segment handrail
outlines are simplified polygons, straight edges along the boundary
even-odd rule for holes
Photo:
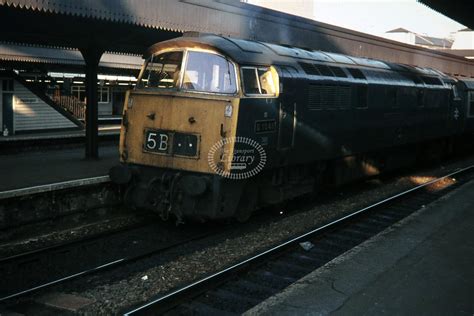
[[[73,96],[68,96],[62,95],[57,91],[55,91],[54,95],[50,97],[54,102],[62,107],[73,115],[78,119],[81,120],[85,120],[86,104],[77,98]]]

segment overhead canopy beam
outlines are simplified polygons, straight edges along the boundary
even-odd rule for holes
[[[185,31],[192,31],[213,33],[282,44],[364,57],[374,58],[424,67],[431,67],[447,73],[474,77],[474,62],[458,56],[398,42],[330,25],[243,3],[238,0],[192,0],[170,1],[112,0],[71,2],[62,0],[4,0],[0,0],[0,40],[61,46],[76,47],[87,45],[84,41],[88,34],[94,34],[100,29],[100,43],[107,51],[137,53],[143,53],[147,47],[157,42],[178,36]]]
[[[191,0],[169,1],[115,0],[88,1],[45,0],[0,0],[0,41],[76,48],[80,49],[86,61],[86,79],[88,87],[88,118],[89,122],[97,120],[97,60],[104,50],[116,52],[143,53],[147,47],[157,42],[179,36],[184,31],[207,32],[306,48],[379,59],[400,63],[434,68],[446,73],[474,77],[474,62],[460,57],[394,41],[330,25],[243,3],[238,0]],[[97,157],[97,121],[88,127],[87,132],[86,156]],[[95,45],[101,48],[91,49],[90,38],[95,38]],[[465,10],[466,14],[472,14],[473,10]]]

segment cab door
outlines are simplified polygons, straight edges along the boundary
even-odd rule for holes
[[[282,84],[280,95],[279,112],[279,120],[278,143],[278,149],[281,150],[288,149],[294,147],[295,140],[296,116],[297,112],[296,93],[296,84],[292,73],[285,68],[281,67],[280,70],[282,74],[280,81]]]
[[[449,96],[449,102],[446,102],[449,104],[448,115],[448,129],[450,132],[450,134],[459,134],[463,132],[465,127],[465,119],[467,112],[467,102],[460,97],[458,89],[458,86],[454,85],[453,84],[451,92]],[[469,93],[467,90],[467,94],[469,97]]]

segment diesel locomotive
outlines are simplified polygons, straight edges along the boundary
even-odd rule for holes
[[[417,160],[450,154],[457,141],[474,135],[474,81],[452,78],[436,70],[338,54],[206,34],[193,34],[155,44],[148,49],[136,87],[127,93],[124,106],[120,142],[120,165],[110,169],[111,180],[125,187],[124,202],[131,207],[156,211],[165,219],[172,215],[180,221],[187,219],[202,221],[231,218],[245,220],[259,207],[274,204],[315,191],[325,185],[336,185],[413,164]]]

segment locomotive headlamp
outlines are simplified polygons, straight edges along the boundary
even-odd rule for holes
[[[231,104],[227,104],[225,108],[225,114],[224,112],[225,117],[230,117],[232,116],[233,108]]]

